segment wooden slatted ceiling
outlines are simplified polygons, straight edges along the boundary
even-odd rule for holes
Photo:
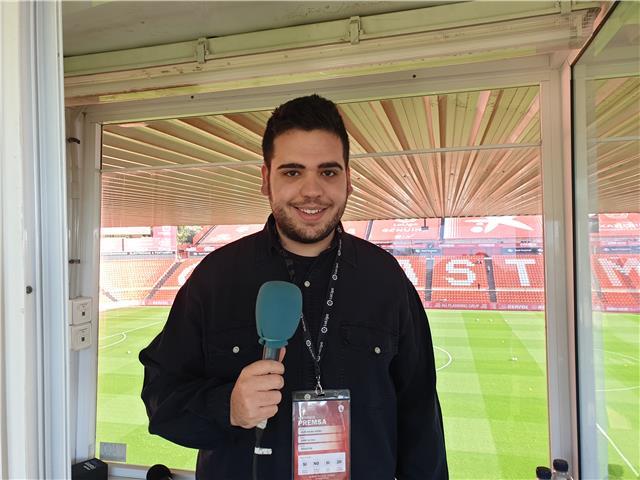
[[[345,214],[346,220],[456,216],[508,215],[541,213],[540,151],[538,147],[430,152],[421,153],[415,151],[510,144],[532,145],[540,142],[538,87],[520,87],[507,89],[342,104],[340,108],[351,139],[351,162],[354,191]],[[268,201],[260,194],[261,136],[270,112],[262,111],[154,121],[142,125],[105,125],[103,139],[103,226],[184,224],[261,223],[269,212]],[[599,99],[603,109],[619,110],[619,104],[610,100],[614,93],[629,92],[634,85],[604,83],[601,88],[610,90]],[[623,176],[612,175],[602,197],[609,195],[619,201],[633,185],[633,179],[626,189],[616,190],[616,186],[630,183]],[[620,160],[620,151],[612,146],[603,151],[603,168],[615,168],[622,161],[624,168],[632,168],[632,160]],[[603,127],[609,133],[619,135],[633,127],[621,127],[618,113]],[[150,171],[139,170],[148,167],[163,169]],[[172,169],[187,164],[193,168]]]
[[[592,85],[594,92],[595,109],[588,120],[588,130],[591,136],[588,147],[589,181],[590,199],[589,211],[612,213],[640,212],[640,77],[636,76],[593,81]]]

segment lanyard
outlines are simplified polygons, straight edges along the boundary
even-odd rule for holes
[[[318,334],[317,346],[314,348],[309,330],[304,319],[304,314],[301,314],[300,320],[306,345],[314,362],[314,367],[316,378],[316,385],[315,389],[317,395],[325,395],[321,383],[321,373],[320,366],[321,356],[324,349],[326,335],[327,335],[330,316],[334,304],[333,300],[335,291],[335,286],[338,279],[339,264],[342,251],[342,240],[341,236],[342,230],[338,225],[336,232],[338,239],[336,258],[332,268],[327,291],[327,298],[323,305],[322,316],[322,324]],[[284,258],[291,281],[293,282],[295,277],[294,262],[285,250],[281,247],[280,254]]]

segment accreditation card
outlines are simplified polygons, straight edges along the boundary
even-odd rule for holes
[[[350,480],[350,392],[346,389],[342,390],[326,390],[320,395],[313,390],[293,392],[293,422],[293,450],[292,454],[293,464],[293,480]]]

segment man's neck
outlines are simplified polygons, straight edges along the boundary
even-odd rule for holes
[[[317,257],[324,251],[330,247],[333,238],[335,234],[335,231],[333,232],[325,238],[315,243],[304,243],[295,241],[285,236],[276,225],[278,231],[281,244],[284,249],[296,255],[307,257]]]

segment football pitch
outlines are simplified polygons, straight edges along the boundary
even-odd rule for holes
[[[440,399],[443,413],[451,479],[528,479],[535,477],[535,466],[548,464],[547,394],[544,314],[540,312],[517,312],[430,310],[428,314],[434,341]],[[148,434],[145,408],[140,398],[143,370],[136,356],[160,331],[168,313],[168,307],[136,307],[101,312],[98,367],[97,454],[101,442],[126,443],[127,463],[137,465],[166,464],[169,468],[191,470],[195,468],[196,451],[176,446],[159,437]],[[600,440],[608,445],[609,478],[639,478],[640,460],[638,441],[640,418],[640,314],[600,314],[596,319],[603,332],[600,353],[604,361],[604,378],[596,393],[606,403]]]

